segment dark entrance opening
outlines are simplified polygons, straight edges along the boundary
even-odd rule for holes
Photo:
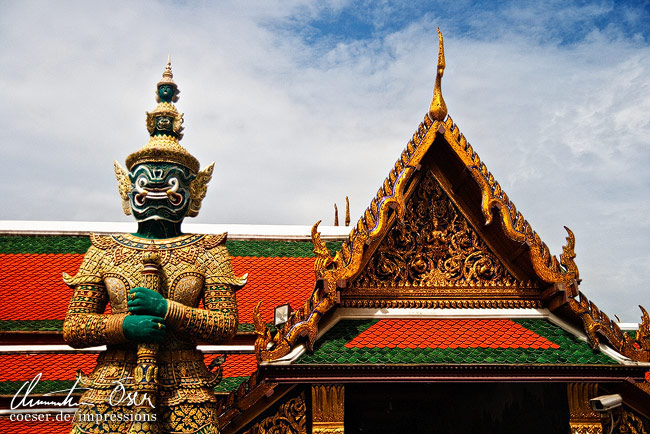
[[[569,429],[569,414],[566,383],[384,383],[380,384],[346,384],[345,389],[345,434],[385,433],[442,434],[553,434],[566,434]]]

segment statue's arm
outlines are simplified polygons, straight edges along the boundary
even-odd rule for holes
[[[203,299],[205,309],[193,308],[172,300],[168,300],[165,322],[170,326],[182,332],[196,336],[210,342],[217,342],[230,340],[236,335],[238,323],[238,315],[236,297],[235,292],[246,283],[247,276],[240,278],[236,277],[233,272],[229,254],[224,244],[220,243],[206,251],[202,259],[205,264],[205,281]]]
[[[80,348],[100,345],[124,343],[127,339],[124,334],[122,325],[127,314],[103,314],[109,298],[104,284],[81,284],[75,286],[63,326],[63,336],[65,341],[74,348]]]
[[[204,291],[204,309],[190,307],[176,301],[168,300],[167,309],[165,320],[166,324],[179,331],[202,339],[211,342],[227,341],[233,338],[237,332],[238,318],[235,289],[229,285],[222,284],[218,285],[207,285]]]

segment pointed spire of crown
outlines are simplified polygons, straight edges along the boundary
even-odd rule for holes
[[[166,66],[163,72],[161,80],[157,83],[156,88],[156,100],[158,103],[163,102],[178,102],[180,91],[177,86],[173,79],[173,74],[171,64],[171,56],[169,53]],[[169,85],[170,89],[165,89],[165,92],[161,92],[161,87]]]
[[[443,121],[447,115],[448,111],[444,100],[442,96],[441,87],[441,81],[445,67],[443,36],[439,28],[437,30],[439,41],[439,47],[437,71],[434,89],[433,97],[428,114],[432,121]]]
[[[126,160],[127,169],[131,170],[135,165],[147,162],[165,162],[179,164],[198,174],[200,166],[198,160],[179,144],[179,140],[183,138],[183,114],[179,113],[172,102],[178,101],[179,90],[173,79],[170,56],[167,63],[161,79],[157,84],[157,91],[156,98],[159,103],[151,113],[147,112],[146,125],[150,135],[150,140],[144,147],[128,156]]]

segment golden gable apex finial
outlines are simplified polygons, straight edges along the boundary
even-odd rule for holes
[[[433,98],[429,110],[428,115],[432,121],[443,121],[447,115],[448,111],[444,100],[442,96],[441,87],[441,81],[445,67],[443,36],[439,28],[437,29],[439,44],[437,71],[434,89]]]

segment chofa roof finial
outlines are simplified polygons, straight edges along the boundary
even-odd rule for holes
[[[437,30],[439,41],[439,46],[437,70],[434,89],[433,97],[428,114],[432,121],[443,121],[447,115],[447,108],[441,92],[441,81],[445,67],[443,36],[439,28]]]

